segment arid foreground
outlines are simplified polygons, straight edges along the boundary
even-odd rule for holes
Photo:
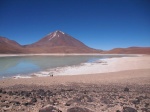
[[[150,68],[146,65],[149,65],[149,58],[145,58],[145,61],[143,56],[143,58],[136,62],[136,67],[140,67],[142,61],[143,62],[141,69],[132,69],[132,65],[130,70],[119,71],[106,73],[102,73],[85,75],[77,75],[71,76],[69,75],[65,76],[43,77],[35,77],[27,79],[4,79],[0,80],[0,112],[150,112]],[[126,67],[130,62],[120,65]],[[115,68],[119,68],[118,62]]]
[[[149,75],[150,69],[145,69],[143,70],[135,70],[119,72],[99,74],[92,75],[78,76],[67,76],[45,77],[41,78],[23,79],[13,79],[1,80],[0,83],[2,89],[0,89],[0,112],[149,112],[150,110],[150,82],[149,84],[150,79]],[[94,84],[94,79],[96,80]],[[134,73],[134,75],[131,74]]]

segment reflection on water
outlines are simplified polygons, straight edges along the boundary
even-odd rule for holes
[[[104,58],[115,57],[122,57],[120,56],[113,56],[107,55],[109,56],[104,55],[106,56],[31,56],[13,57],[0,57],[0,78],[5,77],[13,76],[19,74],[26,74],[35,72],[50,68],[61,67],[66,66],[77,65],[81,63],[94,61],[98,59]]]

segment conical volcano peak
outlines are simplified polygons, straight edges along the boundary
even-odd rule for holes
[[[55,36],[61,34],[65,34],[65,33],[59,30],[57,30],[55,31],[50,33],[47,35],[51,35]]]
[[[59,30],[57,30],[53,33],[58,33],[65,34],[65,33]]]
[[[56,31],[50,34],[52,35],[49,37],[53,38],[56,37],[60,37],[64,35],[65,33],[61,31],[58,30]]]
[[[59,30],[57,30],[47,35],[40,40],[32,44],[26,46],[26,48],[33,50],[35,53],[34,49],[35,50],[38,50],[35,52],[38,52],[43,51],[41,52],[46,52],[50,53],[51,52],[55,53],[59,52],[64,53],[83,53],[81,52],[85,53],[92,52],[90,53],[96,52],[100,52],[94,49],[90,48],[83,43],[71,36],[66,33],[63,32]],[[39,49],[40,51],[38,51]]]

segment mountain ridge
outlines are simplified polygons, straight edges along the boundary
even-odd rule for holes
[[[138,47],[132,46],[134,47],[122,48],[115,48],[104,52],[107,54],[107,53],[110,54],[150,54],[150,47]]]
[[[61,31],[57,30],[57,31],[51,33],[42,38],[38,41],[34,43],[27,45],[22,45],[18,44],[19,46],[17,51],[15,52],[14,52],[15,48],[12,47],[12,50],[9,46],[10,49],[5,51],[7,52],[6,53],[18,53],[16,52],[21,53],[98,53],[102,52],[102,50],[98,50],[91,48],[87,46],[83,43],[71,36]],[[0,53],[5,53],[4,47],[3,47],[4,45],[1,47],[0,48]],[[13,42],[9,41],[11,45],[11,43]],[[2,43],[4,44],[6,43]]]
[[[24,53],[22,52],[23,48],[20,44],[13,40],[9,40],[8,38],[0,36],[0,53],[5,53],[3,54],[7,53],[5,54],[10,53]]]
[[[21,45],[15,41],[13,40],[11,40],[5,37],[0,36],[0,52],[1,54],[5,54],[14,53],[14,54],[19,53],[27,53],[25,54],[34,53],[92,53],[109,54],[150,54],[150,47],[139,47],[135,46],[126,48],[116,48],[106,51],[95,49],[89,47],[80,41],[71,36],[70,35],[58,30],[56,31],[51,33],[42,38],[38,41],[34,43],[26,45]]]

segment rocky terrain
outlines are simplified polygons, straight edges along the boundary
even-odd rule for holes
[[[112,84],[112,85],[81,84],[74,83],[72,84],[66,85],[44,86],[38,86],[34,85],[30,86],[16,85],[11,87],[3,88],[0,89],[0,112],[150,112],[150,85],[116,85]]]

